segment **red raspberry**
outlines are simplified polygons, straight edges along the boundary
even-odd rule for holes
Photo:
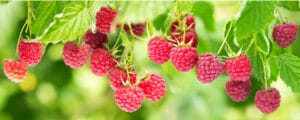
[[[166,85],[164,79],[159,75],[154,74],[150,74],[139,83],[139,87],[142,88],[145,95],[145,97],[154,102],[160,100],[164,95],[165,97],[166,89]]]
[[[273,33],[273,38],[277,43],[280,47],[284,48],[287,47],[294,42],[297,36],[298,30],[298,25],[292,23],[288,23],[286,24],[278,25],[274,28]]]
[[[123,110],[127,112],[133,112],[140,108],[144,98],[144,94],[142,89],[140,87],[136,87],[132,86],[133,87],[127,87],[121,88],[116,90],[114,94],[115,98],[115,101],[118,107]]]
[[[243,81],[248,81],[251,75],[251,64],[249,58],[244,54],[243,54],[238,57],[229,59],[228,58],[225,62],[225,69],[227,73],[232,80]]]
[[[185,30],[185,31],[194,30],[195,28],[195,18],[191,15],[186,15],[184,16],[185,20],[185,24],[187,28],[190,28]],[[184,30],[179,30],[178,26],[179,27],[178,21],[174,21],[171,25],[171,33],[183,31]]]
[[[255,101],[256,107],[262,112],[266,114],[268,114],[276,110],[280,105],[280,95],[279,91],[275,88],[271,88],[267,90],[261,90],[256,92]]]
[[[120,68],[116,67],[114,69],[113,67],[109,73],[109,80],[111,88],[114,90],[124,87],[123,83],[126,83],[128,75],[127,75],[126,71]],[[137,76],[136,78],[136,73],[135,71],[131,71],[128,73],[130,78],[130,82],[131,84],[135,84]]]
[[[139,23],[137,24],[131,24],[131,26],[133,33],[137,36],[142,36],[144,33],[146,29],[146,25],[148,24],[144,23]],[[130,34],[130,29],[128,25],[124,25],[124,29],[126,32],[126,33],[130,35],[131,33]]]
[[[109,33],[111,30],[112,28],[113,30],[112,24],[116,17],[118,13],[116,10],[112,10],[111,8],[107,7],[101,7],[100,12],[99,10],[96,14],[96,26],[99,32],[103,34]]]
[[[190,42],[191,41],[192,41],[191,46],[193,47],[197,47],[198,43],[198,37],[197,33],[193,30],[191,30],[185,33],[185,34],[183,33],[179,34],[177,33],[173,33],[171,36],[172,39],[176,41],[176,43],[178,43],[184,40],[184,44],[185,42],[186,44]]]
[[[96,49],[95,49],[92,54],[91,57],[90,63],[90,67],[92,71],[95,75],[102,76],[104,76],[108,74],[109,70],[110,70],[116,65],[116,61],[107,50],[100,48]]]
[[[89,47],[86,45],[79,46],[74,43],[70,41],[68,42],[64,45],[62,56],[63,54],[63,57],[64,63],[72,68],[78,68],[83,66],[86,62],[88,58],[89,54]]]
[[[159,37],[155,37],[151,39],[148,43],[148,55],[151,61],[156,62],[154,63],[161,64],[167,62],[169,59],[169,54],[172,47],[173,47],[172,44],[169,43],[166,38]]]
[[[197,60],[197,50],[193,47],[173,47],[170,52],[170,59],[173,64],[177,70],[184,72],[188,71],[189,70],[196,64]]]
[[[5,75],[12,81],[16,83],[22,82],[25,77],[26,77],[27,71],[27,64],[25,62],[21,61],[15,61],[7,59],[4,60],[3,70]]]
[[[238,81],[230,80],[226,82],[226,92],[229,97],[233,100],[237,102],[245,101],[249,95],[250,94],[251,84],[249,80],[247,81]]]
[[[209,83],[213,81],[218,77],[221,75],[224,70],[224,64],[220,61],[216,55],[209,53],[205,53],[200,56],[199,57],[196,67],[196,73],[198,80],[199,80],[203,83]]]
[[[20,60],[26,63],[30,66],[34,66],[39,63],[42,57],[43,51],[43,47],[42,43],[38,42],[31,42],[23,40],[20,40],[20,42],[18,48],[18,53]]]
[[[85,34],[84,38],[85,44],[87,44],[91,49],[92,50],[99,48],[103,48],[106,46],[104,45],[108,43],[108,38],[107,34],[103,34],[97,31],[96,33],[93,33],[92,30],[88,30]]]

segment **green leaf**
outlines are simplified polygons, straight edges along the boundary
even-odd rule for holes
[[[163,13],[168,9],[171,4],[171,2],[161,1],[142,1],[138,2],[134,1],[128,1],[120,3],[120,11],[116,19],[116,23],[139,23],[147,21],[151,21],[158,16]]]
[[[238,40],[242,40],[246,38],[252,37],[252,35],[259,31],[265,30],[274,19],[275,18],[273,12],[275,7],[275,3],[271,1],[248,1],[245,6],[241,13],[240,17],[237,19],[236,28],[236,32],[235,32],[238,39]]]
[[[300,4],[298,0],[296,1],[281,1],[279,2],[279,6],[280,6],[292,11],[300,11],[300,7],[299,4]]]
[[[284,83],[290,87],[291,87],[292,91],[296,92],[300,92],[300,63],[300,58],[295,56],[291,54],[286,53],[281,55],[280,55],[277,60],[277,64],[279,71],[281,79],[285,82]]]
[[[47,33],[42,37],[41,41],[47,43],[51,42],[52,43],[72,41],[83,35],[91,25],[91,20],[93,16],[90,13],[90,9],[88,8],[92,6],[89,4],[77,3],[73,3],[75,4],[70,4],[66,6],[63,12],[62,17],[58,18],[55,19],[54,23],[49,29]]]
[[[190,12],[192,8],[193,5],[191,1],[178,1],[179,6],[178,4],[178,6],[180,11],[185,12]],[[176,4],[176,2],[173,3]]]
[[[252,68],[252,72],[256,78],[257,79],[263,82],[265,81],[263,81],[264,79],[264,68],[263,63],[265,60],[266,59],[265,56],[261,55],[263,54],[259,52],[254,48],[252,49],[250,49],[249,52],[249,57],[251,61]]]
[[[56,1],[50,1],[46,2],[42,1],[34,1],[33,0],[32,5],[33,10],[34,18],[32,22],[31,29],[32,33],[38,36],[42,35],[45,30],[50,24],[50,23],[54,21],[54,16],[57,14],[62,12],[64,7],[68,2]]]
[[[274,57],[270,57],[268,60],[268,64],[269,68],[270,72],[269,70],[270,74],[270,79],[268,81],[270,84],[272,81],[276,81],[278,77],[278,69],[276,65],[276,60],[278,60]]]
[[[208,2],[204,1],[198,1],[193,4],[192,11],[191,11],[193,14],[194,15],[203,21],[204,25],[207,30],[212,32],[213,31],[215,30],[215,24],[213,15],[214,13],[214,8],[212,4]]]

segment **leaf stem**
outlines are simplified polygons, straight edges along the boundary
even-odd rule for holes
[[[249,45],[247,47],[245,51],[245,54],[247,54],[247,53],[253,44],[254,42],[254,38],[252,38]],[[256,36],[256,35],[257,34],[253,35]]]
[[[228,36],[229,38],[229,33],[231,32],[233,24],[234,17],[237,13],[238,9],[240,6],[241,1],[238,1],[238,2],[234,11],[234,13],[231,17],[230,24],[229,28],[226,34],[225,35],[225,36],[224,40],[218,50],[217,53],[219,55],[225,44],[226,42],[227,46],[229,46],[229,51],[233,52],[232,51],[230,47],[227,42]]]

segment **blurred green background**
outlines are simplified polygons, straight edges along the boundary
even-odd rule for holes
[[[271,85],[278,88],[281,94],[281,105],[276,111],[268,115],[262,114],[255,106],[253,100],[256,91],[262,87],[261,83],[254,79],[251,79],[253,87],[251,94],[247,101],[239,103],[234,102],[226,96],[224,84],[229,78],[224,74],[211,84],[203,84],[198,81],[195,74],[195,69],[184,73],[176,71],[170,62],[162,65],[158,65],[151,62],[147,56],[147,44],[149,37],[146,33],[143,37],[145,40],[138,40],[134,41],[135,49],[135,66],[139,75],[149,72],[154,72],[160,74],[165,78],[167,86],[167,94],[163,99],[157,102],[153,103],[145,99],[141,108],[137,111],[133,113],[128,113],[124,112],[117,107],[114,101],[113,91],[109,88],[108,77],[98,77],[92,74],[87,63],[84,67],[77,69],[71,69],[62,62],[62,52],[63,44],[48,45],[41,62],[35,67],[30,67],[26,80],[20,84],[16,84],[7,79],[2,71],[3,59],[8,58],[16,58],[15,52],[19,31],[26,18],[26,9],[25,2],[18,2],[14,1],[0,6],[0,63],[1,67],[0,78],[0,120],[145,120],[192,120],[207,119],[218,120],[222,119],[231,120],[257,119],[276,120],[300,120],[300,96],[294,93],[279,79]],[[213,32],[206,30],[202,22],[198,18],[196,22],[196,28],[200,40],[198,48],[199,54],[208,51],[216,52],[223,38],[223,32],[225,23],[229,20],[233,13],[236,2],[211,2],[214,7],[215,29]],[[291,12],[284,9],[280,9],[282,13],[291,21],[300,24],[299,12]],[[293,54],[300,56],[299,46],[300,42],[299,37],[294,46],[298,46],[298,51]]]

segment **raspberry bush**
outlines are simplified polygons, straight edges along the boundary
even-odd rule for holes
[[[188,103],[194,107],[198,105],[204,106],[192,100],[203,102],[207,99],[205,106],[212,107],[208,111],[216,111],[213,106],[220,106],[220,110],[227,111],[221,106],[232,107],[244,113],[246,107],[256,107],[255,112],[265,114],[275,114],[279,111],[284,111],[283,99],[285,92],[278,84],[285,84],[291,92],[300,93],[300,60],[298,28],[300,22],[289,14],[300,11],[299,2],[295,1],[286,2],[282,1],[235,1],[230,14],[217,8],[219,2],[195,1],[176,1],[157,1],[153,2],[147,1],[73,1],[69,2],[53,1],[44,2],[38,1],[21,1],[19,6],[25,11],[22,25],[15,27],[16,31],[11,33],[16,35],[11,40],[12,44],[7,46],[12,50],[4,50],[2,65],[3,72],[3,79],[8,79],[19,84],[21,89],[29,89],[28,84],[33,85],[39,90],[49,90],[50,92],[34,92],[38,95],[49,95],[57,89],[66,91],[61,93],[53,93],[54,98],[63,96],[67,98],[66,92],[73,86],[79,87],[75,92],[82,92],[83,96],[89,98],[97,98],[102,103],[91,104],[83,99],[82,104],[88,105],[86,113],[93,113],[87,110],[109,108],[115,111],[125,111],[119,114],[128,115],[124,112],[137,112],[135,114],[161,112],[168,111],[168,104],[172,104],[174,109],[190,109]],[[47,103],[48,107],[60,100],[55,101],[47,100],[51,98],[38,97],[42,105]],[[87,83],[92,77],[102,79],[101,84]],[[222,22],[214,17],[219,17],[221,11],[226,18]],[[102,98],[92,96],[101,92]],[[91,90],[87,92],[80,91],[85,88]],[[62,111],[71,111],[68,109],[58,108]],[[108,107],[102,105],[107,103],[112,105]],[[4,17],[0,19],[8,19],[9,15]],[[217,114],[215,119],[221,119]],[[223,97],[216,97],[222,93]],[[72,104],[61,100],[66,104]],[[178,99],[180,103],[174,102]],[[0,44],[0,48],[5,45]]]

